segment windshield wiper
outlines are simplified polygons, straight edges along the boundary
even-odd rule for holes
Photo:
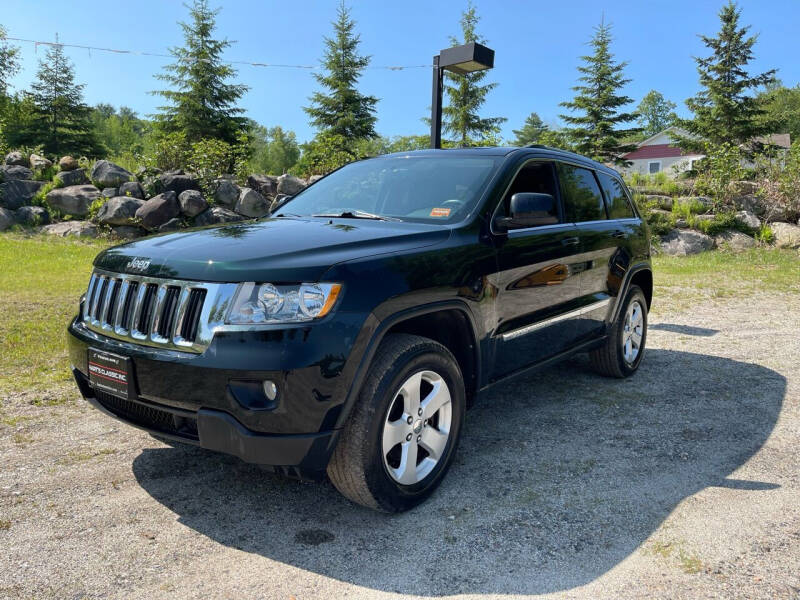
[[[380,220],[382,221],[395,220],[397,219],[392,219],[379,215],[359,210],[347,210],[337,213],[320,213],[311,215],[314,217],[342,218],[365,219]]]

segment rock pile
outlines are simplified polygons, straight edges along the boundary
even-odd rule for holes
[[[230,178],[220,178],[214,184],[211,197],[205,197],[196,176],[182,171],[159,172],[141,170],[135,175],[122,167],[106,160],[96,161],[90,169],[82,167],[74,157],[65,156],[56,162],[58,170],[53,181],[54,187],[43,196],[42,206],[35,206],[37,195],[46,182],[34,180],[53,165],[52,161],[34,154],[27,157],[21,152],[10,152],[0,166],[0,232],[14,225],[41,226],[44,232],[55,235],[97,236],[104,228],[118,239],[130,239],[151,233],[178,230],[186,227],[212,225],[268,216],[272,206],[303,190],[310,183],[289,174],[278,177],[254,174],[247,178],[247,187],[240,187]],[[50,223],[68,216],[70,221]]]

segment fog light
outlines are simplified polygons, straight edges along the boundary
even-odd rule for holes
[[[265,380],[263,383],[263,387],[264,393],[268,400],[273,401],[276,399],[278,391],[277,385],[273,381],[269,380]]]

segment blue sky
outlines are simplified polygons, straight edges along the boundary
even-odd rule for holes
[[[697,91],[697,74],[692,56],[707,54],[697,34],[715,34],[719,29],[718,13],[722,0],[561,0],[474,0],[481,19],[479,30],[496,52],[495,66],[488,79],[499,84],[486,101],[482,116],[508,116],[502,135],[509,139],[531,111],[537,111],[546,122],[558,122],[559,102],[571,97],[580,55],[587,53],[586,41],[601,18],[613,24],[615,37],[613,51],[618,59],[630,61],[626,73],[633,80],[625,91],[637,101],[651,89],[657,89],[684,109],[683,100]],[[13,37],[53,41],[57,32],[64,43],[161,53],[183,41],[176,21],[186,18],[186,8],[177,0],[97,1],[73,0],[66,11],[62,0],[4,0],[0,21]],[[318,65],[323,51],[322,35],[329,35],[339,0],[212,0],[211,5],[223,7],[218,19],[218,34],[236,41],[225,58],[252,62]],[[427,65],[438,50],[448,46],[448,36],[459,33],[458,20],[467,0],[406,0],[399,2],[349,0],[362,40],[362,53],[372,55],[372,65]],[[160,100],[147,93],[163,85],[153,77],[169,59],[67,48],[79,82],[85,83],[85,100],[91,104],[127,105],[143,115],[153,113]],[[302,142],[314,136],[302,107],[317,86],[309,70],[240,66],[238,79],[252,88],[241,102],[248,116],[266,125],[280,125],[295,131]],[[395,71],[369,69],[361,80],[361,91],[380,97],[377,129],[383,135],[426,134],[421,118],[429,111],[431,74],[427,67]],[[794,50],[800,18],[800,3],[796,0],[740,0],[744,20],[759,36],[752,71],[779,68],[779,76],[788,86],[800,83],[800,64]],[[22,42],[23,70],[12,83],[22,90],[34,79],[37,61],[46,49]]]

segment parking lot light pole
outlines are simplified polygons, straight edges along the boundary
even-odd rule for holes
[[[433,73],[431,115],[431,148],[437,149],[441,147],[442,102],[443,90],[443,76],[445,69],[461,75],[493,68],[494,62],[494,50],[475,42],[453,47],[440,51],[440,54],[433,57]]]

